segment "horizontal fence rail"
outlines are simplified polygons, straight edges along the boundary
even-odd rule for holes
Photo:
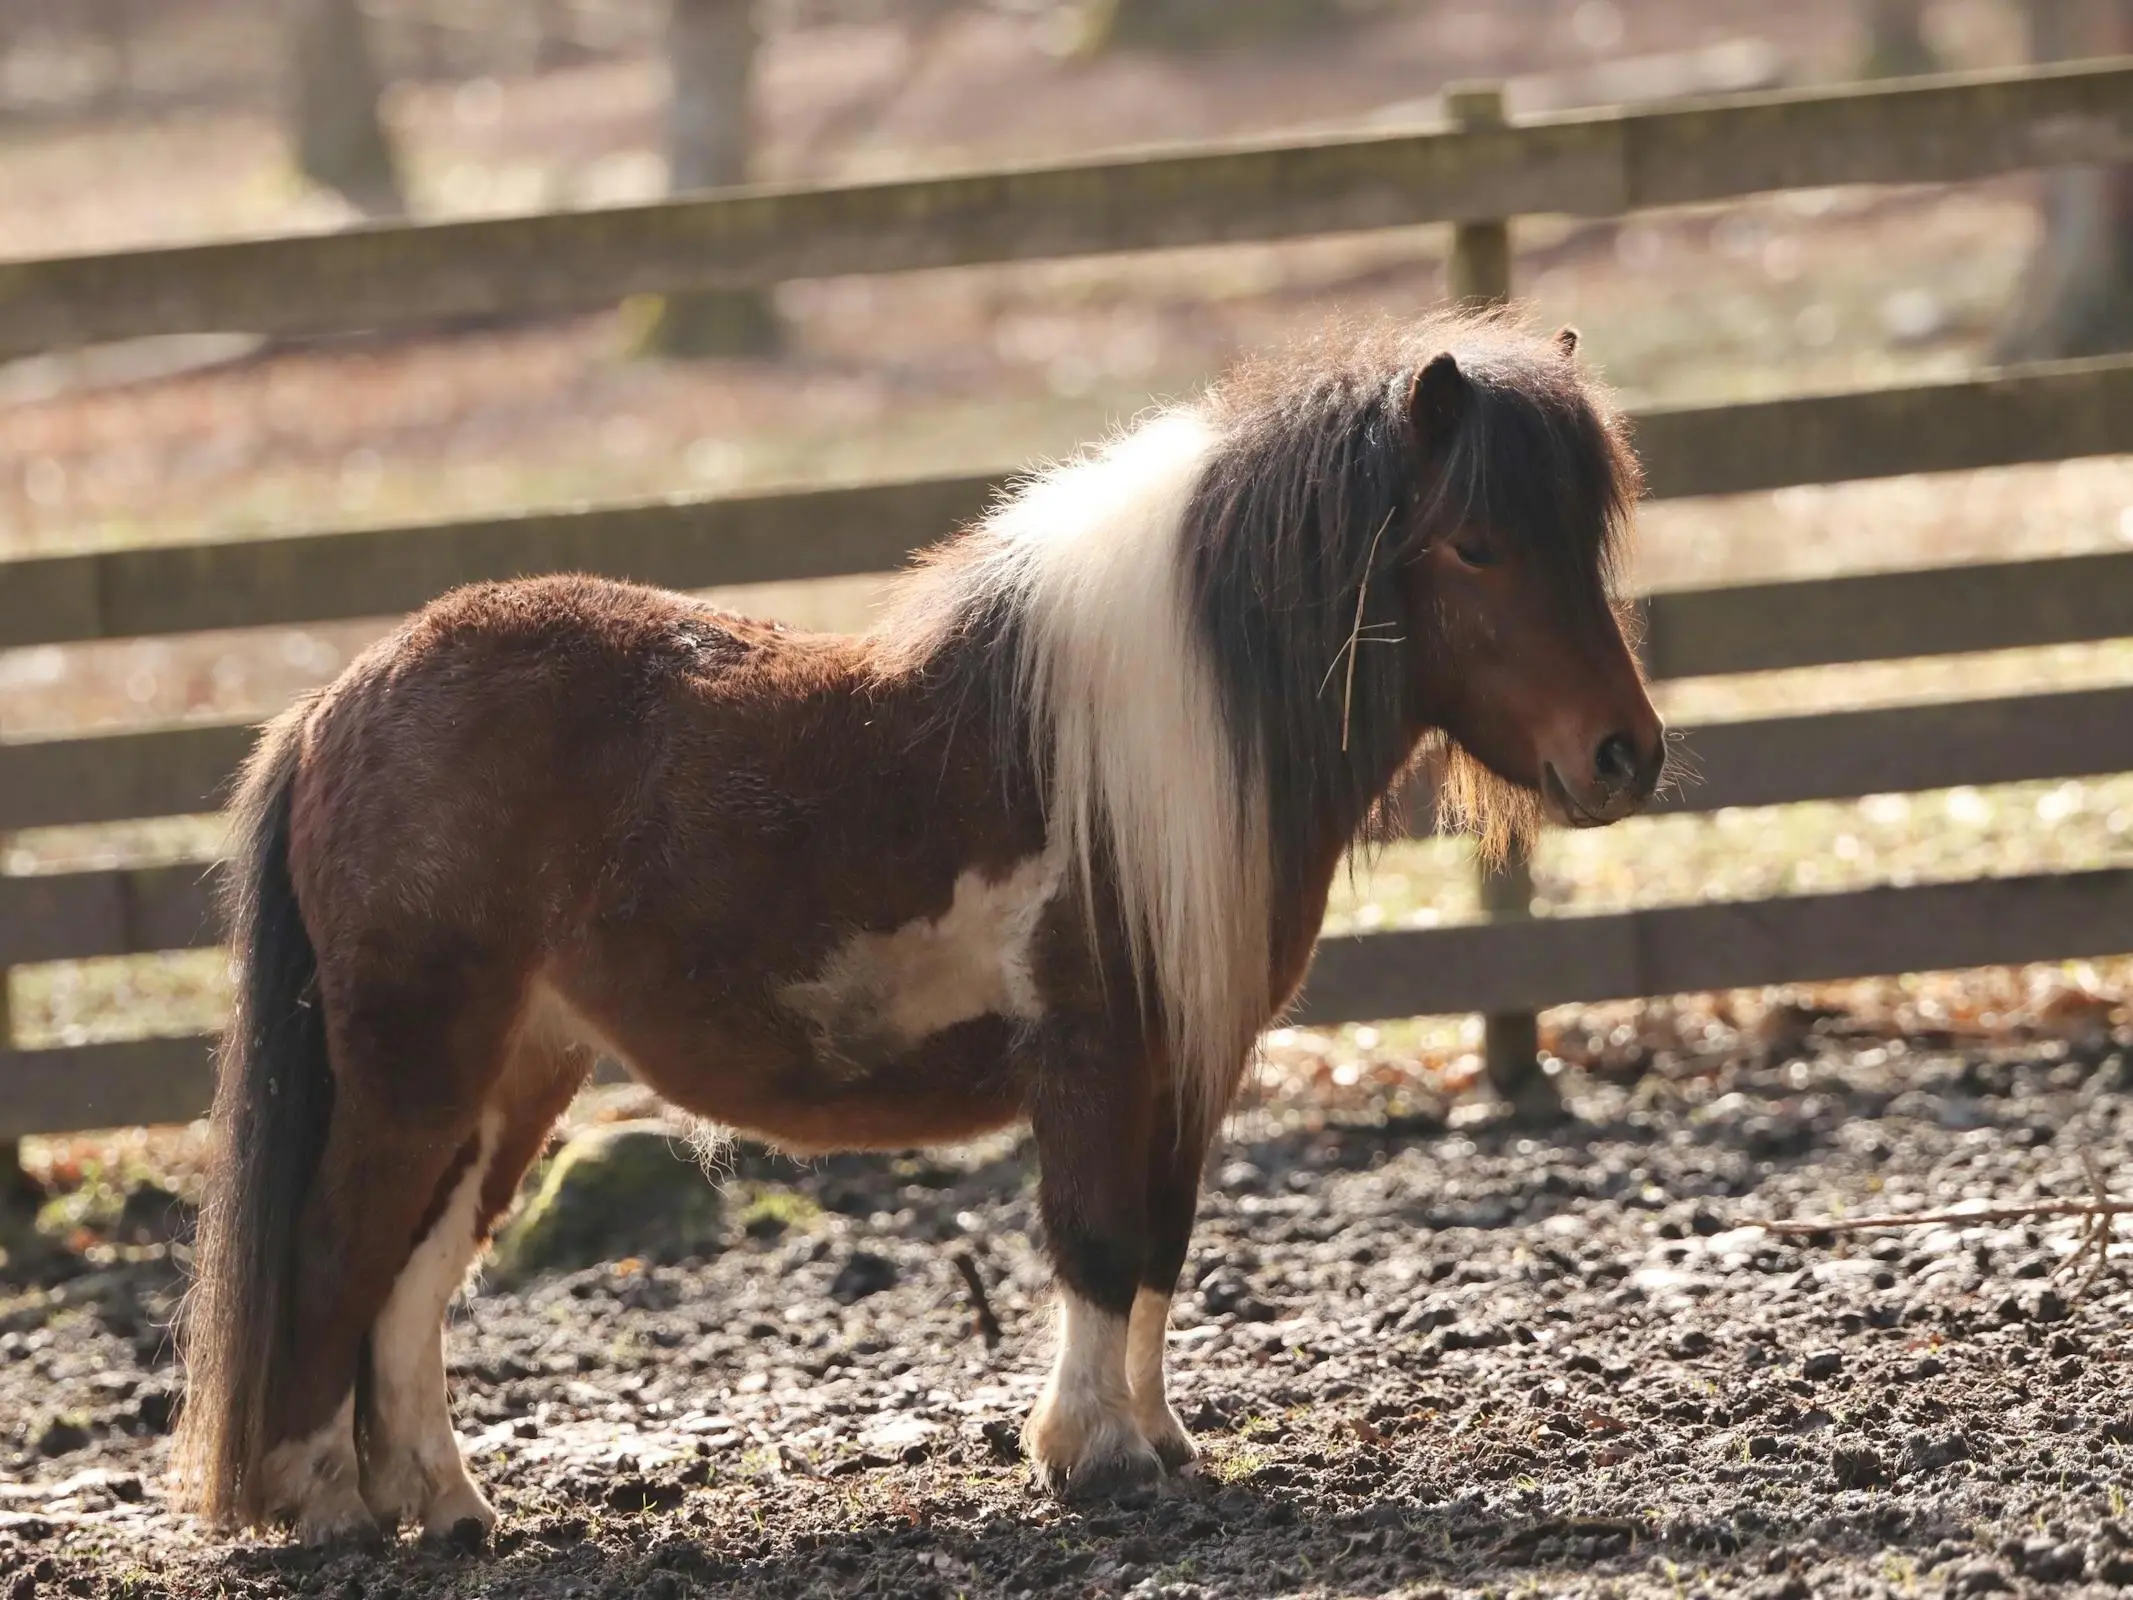
[[[1653,801],[1653,814],[1689,814],[1978,784],[2093,777],[2133,770],[2133,686],[1710,723],[1682,732],[1691,771]],[[0,829],[204,813],[217,807],[256,730],[246,723],[144,735],[116,735],[11,746],[0,751]],[[180,931],[205,917],[205,890],[185,891],[178,881],[205,869],[185,866],[0,877],[0,965],[182,947],[208,940],[206,933]],[[1415,818],[1418,834],[1433,826],[1427,814]]]
[[[2116,954],[2133,948],[2133,869],[2109,870],[1700,904],[1323,939],[1297,1021],[1312,1025],[1448,1012],[1533,1010],[1557,1004]]]
[[[1249,241],[1525,214],[1605,215],[1793,188],[1973,180],[2015,170],[2133,159],[2133,62],[2118,61],[1710,100],[1657,108],[1544,117],[1509,126],[1234,144],[1082,162],[833,187],[747,190],[617,209],[347,230],[339,233],[0,262],[0,356],[145,335],[230,331],[313,335],[498,311],[539,312],[613,303],[632,294]]]
[[[979,514],[1005,478],[961,476],[717,498],[692,498],[343,532],[61,554],[0,562],[0,648],[401,615],[459,583],[544,572],[581,571],[686,589],[886,572]],[[1840,390],[1745,404],[1642,408],[1631,418],[1652,497],[1666,499],[2133,452],[2133,357],[2034,364],[1905,388]],[[1825,614],[1816,582],[1803,583],[1783,608],[1746,600],[1724,614],[1708,599],[1688,608],[1657,598],[1647,642],[1652,663],[1668,677],[1755,670],[1792,647],[1803,628],[1825,637],[1828,662],[1937,652],[1912,646],[1903,634],[1958,636],[1942,623],[1942,572],[1895,574],[1842,615]],[[1940,644],[1937,651],[1996,648],[1992,640],[2049,627],[2027,615],[2037,599],[2077,638],[2133,632],[2133,591],[2110,556],[2098,557],[2097,582],[2056,588],[2050,595],[1977,593],[1957,621],[1982,643]]]
[[[1467,1011],[1483,1006],[1502,1011],[1648,995],[2102,955],[2133,949],[2133,870],[2107,870],[1534,919],[1528,922],[1329,937],[1321,942],[1297,1021],[1309,1025]],[[212,1089],[209,1038],[188,1036],[0,1054],[0,1139],[98,1126],[187,1120],[204,1112]]]
[[[1652,807],[1654,814],[1698,814],[1738,806],[1774,805],[1979,784],[2098,776],[2133,770],[2133,687],[1716,723],[1687,731],[1682,742],[1704,775],[1672,787]],[[213,912],[214,866],[191,864],[0,877],[0,966],[202,946],[220,939]],[[181,797],[190,809],[206,809],[214,790]],[[81,764],[89,773],[99,770],[91,752]],[[217,735],[248,734],[249,729],[210,729]],[[1425,814],[1415,819],[1418,834],[1431,826]]]

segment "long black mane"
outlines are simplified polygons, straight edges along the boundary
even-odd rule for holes
[[[1520,547],[1578,624],[1613,625],[1610,596],[1618,548],[1642,481],[1619,418],[1563,342],[1529,335],[1503,316],[1480,314],[1336,334],[1244,368],[1211,391],[1208,402],[1225,441],[1186,514],[1193,602],[1209,643],[1240,758],[1239,782],[1266,785],[1275,906],[1288,904],[1328,845],[1378,836],[1381,800],[1417,747],[1416,651],[1431,649],[1436,628],[1403,613],[1397,570],[1461,523],[1482,522]],[[1489,834],[1524,826],[1533,802],[1447,746],[1446,803]],[[1449,350],[1467,379],[1467,406],[1448,439],[1420,439],[1407,405],[1416,373]]]

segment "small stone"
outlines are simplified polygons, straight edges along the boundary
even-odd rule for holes
[[[1870,1444],[1861,1441],[1837,1446],[1831,1453],[1832,1474],[1840,1489],[1864,1489],[1884,1483],[1888,1477],[1887,1467],[1879,1454]]]
[[[1936,1434],[1921,1430],[1912,1434],[1906,1442],[1901,1465],[1905,1473],[1934,1472],[1956,1461],[1969,1459],[1972,1454],[1968,1437],[1958,1429]]]
[[[2041,1323],[2053,1323],[2065,1320],[2069,1311],[2068,1302],[2054,1289],[2047,1287],[2039,1292],[2029,1312],[2031,1320]]]
[[[144,1429],[157,1434],[168,1432],[174,1419],[176,1405],[174,1393],[165,1387],[143,1388],[133,1399],[133,1411]]]
[[[2023,1543],[2018,1561],[2018,1568],[2024,1576],[2038,1581],[2058,1583],[2078,1582],[2084,1577],[2087,1563],[2085,1554],[2079,1546],[2071,1543],[2037,1538]]]
[[[1020,1429],[1013,1423],[999,1418],[983,1423],[979,1431],[994,1459],[1004,1464],[1019,1462],[1023,1457]]]
[[[69,1417],[55,1417],[35,1436],[34,1447],[42,1456],[55,1457],[71,1453],[86,1447],[91,1441],[90,1431],[82,1421]]]
[[[892,1260],[873,1252],[856,1249],[840,1267],[829,1288],[829,1296],[840,1305],[850,1305],[893,1287],[898,1280],[898,1269]]]
[[[1970,1563],[1956,1570],[1949,1579],[1948,1591],[1956,1595],[1971,1595],[2010,1591],[2013,1586],[2007,1574],[1992,1562],[1980,1561]]]
[[[1826,1379],[1835,1375],[1843,1368],[1843,1357],[1840,1351],[1833,1349],[1824,1349],[1810,1354],[1803,1360],[1801,1370],[1803,1377],[1812,1380]]]

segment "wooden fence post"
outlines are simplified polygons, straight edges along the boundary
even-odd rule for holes
[[[0,1233],[6,1232],[6,1214],[21,1208],[34,1209],[36,1193],[22,1165],[21,1141],[0,1138]],[[13,1048],[13,1036],[9,969],[0,965],[0,1059]],[[8,833],[0,832],[0,875],[6,875],[10,840]],[[0,1094],[6,1094],[6,1083],[0,1080]]]
[[[1457,224],[1448,270],[1448,285],[1452,298],[1466,303],[1502,304],[1509,299],[1511,270],[1508,219],[1491,219]],[[1507,121],[1503,88],[1497,84],[1454,84],[1444,91],[1445,107],[1452,125],[1463,131],[1503,126]]]
[[[1560,1100],[1540,1067],[1537,1017],[1530,1013],[1489,1014],[1484,1020],[1484,1065],[1490,1085],[1522,1115],[1548,1117],[1560,1112]],[[1469,305],[1506,303],[1511,293],[1510,219],[1492,219],[1458,224],[1448,265],[1448,288],[1453,299]],[[1529,858],[1517,847],[1496,869],[1480,868],[1480,902],[1486,917],[1498,921],[1530,918],[1533,892]],[[1495,84],[1452,85],[1445,92],[1445,106],[1453,126],[1462,129],[1497,127],[1507,122],[1503,88]]]

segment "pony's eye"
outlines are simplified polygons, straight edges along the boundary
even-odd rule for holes
[[[1495,557],[1486,545],[1469,538],[1458,538],[1451,541],[1450,546],[1453,554],[1464,565],[1474,568],[1483,568],[1495,564]]]

